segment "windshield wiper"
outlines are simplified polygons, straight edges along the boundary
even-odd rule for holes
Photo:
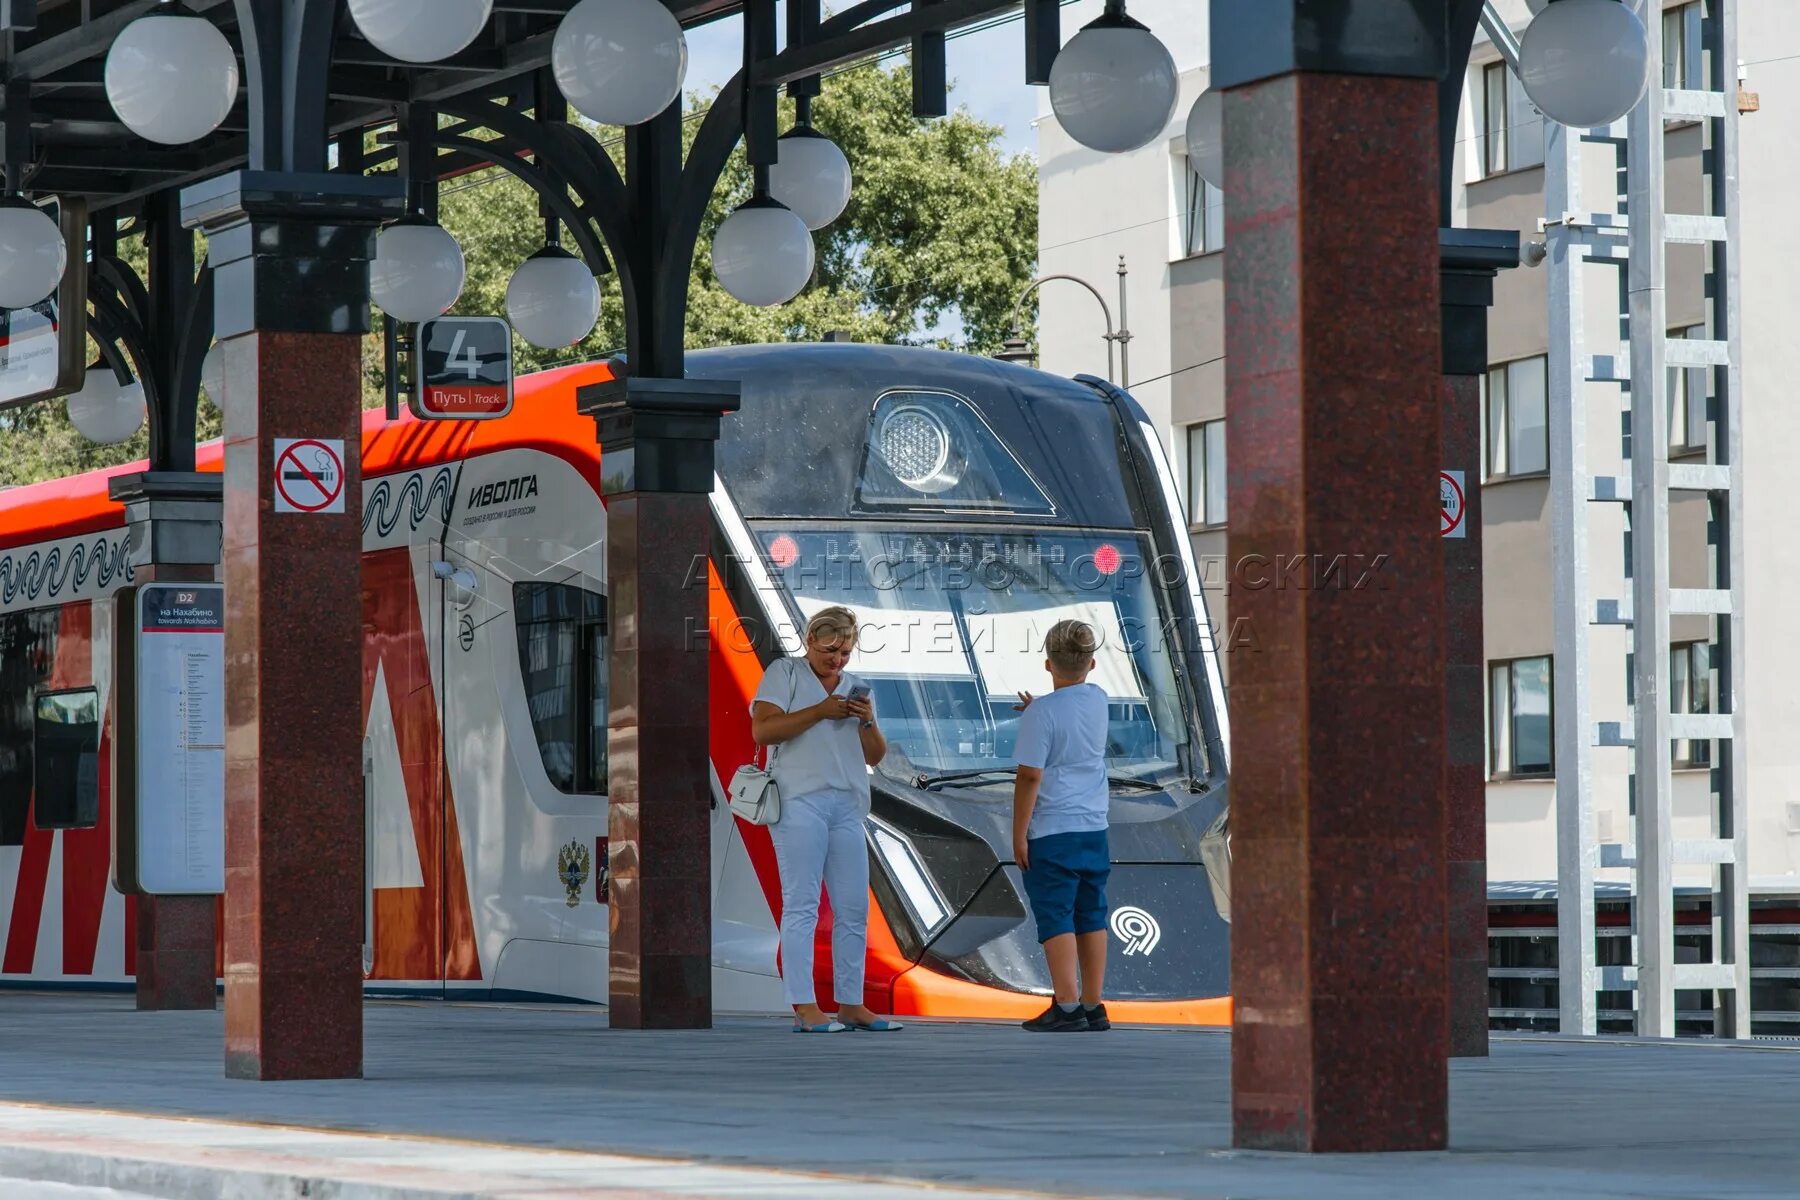
[[[1015,777],[1017,769],[1014,765],[997,767],[974,769],[934,774],[921,774],[915,782],[915,786],[927,790],[932,790],[946,783],[974,779],[991,776],[1006,777]]]
[[[1124,787],[1152,791],[1161,792],[1165,790],[1164,785],[1153,780],[1117,771],[1108,771],[1109,784],[1116,788]]]

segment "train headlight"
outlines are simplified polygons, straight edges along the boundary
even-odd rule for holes
[[[955,485],[959,474],[951,469],[951,448],[949,430],[937,414],[916,405],[895,406],[883,419],[877,437],[878,449],[889,468],[900,482],[918,491],[930,493],[941,492]]]
[[[871,820],[869,826],[871,837],[878,855],[903,898],[924,939],[928,942],[949,919],[951,913],[909,841],[879,821]]]

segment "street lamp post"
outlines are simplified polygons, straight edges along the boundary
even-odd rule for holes
[[[1056,274],[1039,277],[1026,286],[1015,303],[1010,328],[1011,336],[1005,341],[1003,349],[996,357],[1006,361],[1034,362],[1036,356],[1029,350],[1027,341],[1022,337],[1020,320],[1024,304],[1034,292],[1049,282],[1061,280],[1077,284],[1088,291],[1101,306],[1105,323],[1108,360],[1106,376],[1109,382],[1114,382],[1114,346],[1117,344],[1120,370],[1117,382],[1124,389],[1129,390],[1129,342],[1133,337],[1126,324],[1126,283],[1128,271],[1124,257],[1120,256],[1117,269],[1119,292],[1119,325],[1115,332],[1111,309],[1097,288],[1083,278],[1067,274]]]

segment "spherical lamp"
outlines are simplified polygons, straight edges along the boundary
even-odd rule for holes
[[[57,289],[66,267],[66,251],[62,234],[55,221],[40,208],[17,195],[0,198],[0,309],[25,309],[47,298]]]
[[[98,361],[87,369],[83,388],[67,397],[67,411],[71,422],[82,436],[95,443],[111,445],[129,440],[143,425],[146,415],[145,395],[141,384],[136,379],[124,385],[119,384],[112,368]]]
[[[792,210],[812,230],[822,229],[837,219],[848,204],[852,188],[852,172],[846,156],[837,145],[807,124],[791,129],[778,140],[778,161],[769,169],[769,189],[771,197]]]
[[[456,302],[465,281],[465,260],[457,240],[439,225],[421,218],[398,222],[377,234],[376,257],[370,268],[371,295],[376,305],[402,323],[415,324],[440,317]]]
[[[116,115],[132,132],[152,142],[177,146],[197,140],[214,131],[229,113],[238,96],[239,76],[235,53],[223,33],[209,21],[191,14],[177,3],[157,9],[126,26],[114,40],[106,58],[104,76],[106,94]]]
[[[1547,5],[1526,30],[1520,44],[1519,73],[1527,97],[1550,119],[1573,129],[1606,126],[1630,112],[1646,92],[1650,71],[1647,31],[1635,12],[1617,0],[1557,0]]]
[[[748,305],[769,306],[785,303],[797,296],[811,278],[814,266],[814,243],[804,221],[793,211],[768,196],[757,196],[746,202],[723,221],[715,233],[712,248],[713,267],[721,285],[728,293]]]
[[[1124,152],[1145,146],[1161,134],[1173,114],[1178,97],[1177,71],[1170,52],[1147,28],[1120,11],[1106,13],[1080,30],[1054,59],[1048,82],[1049,98],[1058,121],[1074,140],[1088,148],[1104,152]]]
[[[1209,88],[1197,98],[1188,115],[1185,128],[1186,153],[1190,166],[1201,178],[1215,187],[1223,189],[1224,183],[1222,116],[1222,93]]]
[[[552,67],[556,82],[571,105],[597,123],[626,126],[640,124],[658,115],[679,97],[687,68],[687,45],[678,21],[659,0],[581,0],[562,20],[552,41]]]
[[[348,9],[363,37],[384,53],[402,61],[423,63],[440,61],[466,48],[484,29],[492,13],[493,0],[348,0]]]
[[[601,304],[601,293],[594,275],[582,260],[560,247],[547,246],[520,265],[511,278],[506,293],[506,312],[515,331],[529,344],[548,349],[572,346],[586,337],[595,327]]]
[[[220,344],[214,343],[208,350],[202,362],[200,382],[202,388],[215,406],[222,412],[224,407],[224,373],[223,352]]]

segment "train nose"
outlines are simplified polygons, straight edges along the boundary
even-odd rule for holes
[[[1020,870],[995,852],[1003,829],[977,831],[897,807],[871,821],[871,841],[879,869],[872,874],[876,890],[903,955],[918,966],[973,983],[1015,992],[1044,993],[1051,985]],[[1112,866],[1107,886],[1109,951],[1106,992],[1115,999],[1168,1001],[1221,996],[1229,992],[1229,849],[1223,805],[1216,811],[1183,811],[1114,828]]]
[[[1170,1000],[1224,995],[1229,991],[1228,925],[1219,912],[1206,866],[1198,863],[1114,863],[1107,886],[1109,936],[1106,994],[1117,999]],[[969,981],[1014,991],[1045,991],[1050,981],[1018,867],[1006,863],[991,876],[963,912],[951,920],[923,947],[920,964]]]

